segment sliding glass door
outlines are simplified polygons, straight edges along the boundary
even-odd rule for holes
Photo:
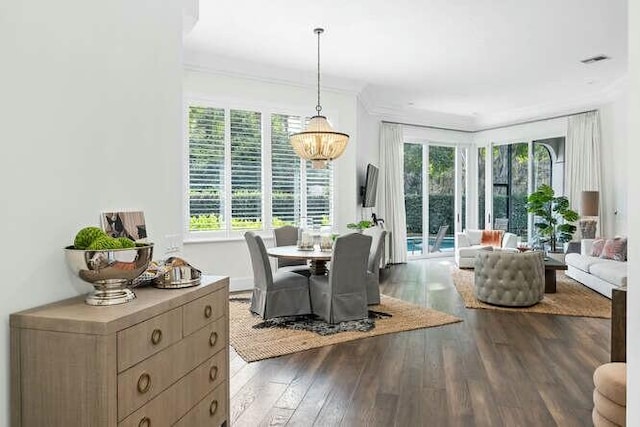
[[[465,216],[466,212],[466,148],[429,144],[406,143],[404,147],[405,201],[407,228],[407,248],[409,256],[422,256],[435,253],[441,254],[453,251],[453,237],[456,230],[460,230],[466,222]]]
[[[542,184],[550,185],[561,193],[563,184],[561,179],[554,180],[554,167],[562,176],[563,162],[557,160],[564,149],[564,138],[553,138],[546,140],[523,142],[478,148],[478,196],[479,228],[489,227],[495,229],[501,229],[515,234],[524,242],[532,239],[533,220],[526,210],[527,196]],[[489,191],[490,199],[486,203],[484,195]]]

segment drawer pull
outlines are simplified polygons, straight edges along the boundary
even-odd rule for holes
[[[157,345],[161,342],[162,338],[162,330],[158,329],[154,329],[151,336],[151,341],[153,345]]]
[[[151,422],[150,418],[145,416],[145,417],[141,419],[138,425],[138,427],[151,427]]]
[[[210,334],[209,343],[211,347],[213,347],[215,346],[218,338],[218,336],[217,332],[213,332]]]
[[[217,366],[213,366],[210,368],[209,377],[211,381],[215,381],[217,377],[218,373],[218,369]]]
[[[213,400],[210,405],[209,411],[210,415],[211,416],[215,415],[216,412],[218,407],[218,402],[217,400]]]
[[[139,393],[143,394],[147,392],[150,388],[151,384],[151,379],[149,374],[147,373],[143,373],[139,378],[137,384],[137,389]]]
[[[207,319],[211,318],[212,314],[212,309],[211,305],[206,305],[204,309],[204,315]]]

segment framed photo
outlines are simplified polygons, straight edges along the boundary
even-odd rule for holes
[[[147,233],[144,215],[143,211],[122,211],[120,212],[103,212],[101,215],[101,222],[103,230],[111,237],[126,237],[136,242],[147,242]]]

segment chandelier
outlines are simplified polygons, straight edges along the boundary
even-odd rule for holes
[[[312,31],[318,36],[317,86],[317,96],[316,115],[311,118],[305,130],[290,136],[290,142],[297,155],[303,159],[312,161],[312,168],[319,169],[326,167],[328,162],[340,156],[344,151],[347,145],[349,138],[347,134],[335,131],[325,117],[321,115],[322,108],[320,104],[320,36],[325,30],[321,28],[316,28]]]

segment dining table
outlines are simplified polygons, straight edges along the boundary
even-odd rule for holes
[[[332,250],[320,250],[319,246],[315,245],[312,249],[301,249],[294,245],[289,246],[280,246],[267,248],[267,254],[272,257],[286,259],[302,259],[310,261],[310,270],[312,275],[327,275],[327,262],[331,260],[332,254]]]

